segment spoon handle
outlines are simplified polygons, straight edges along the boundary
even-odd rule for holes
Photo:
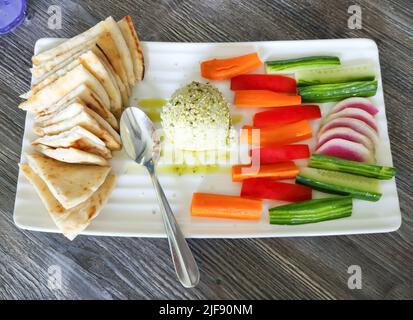
[[[195,286],[198,284],[200,275],[198,268],[191,251],[186,241],[184,236],[177,223],[168,201],[154,171],[150,173],[155,189],[162,214],[168,239],[170,247],[173,262],[178,278],[184,287],[190,288]]]

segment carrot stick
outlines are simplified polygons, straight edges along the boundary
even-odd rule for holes
[[[297,105],[301,104],[301,96],[295,95],[286,94],[278,93],[268,90],[236,90],[235,93],[235,98],[234,102],[235,106],[244,108],[255,107],[271,107],[290,106]]]
[[[242,130],[249,130],[247,135],[241,134],[241,141],[246,142],[246,137],[248,137],[248,144],[258,145],[262,147],[271,146],[278,146],[286,144],[289,144],[311,138],[312,132],[309,122],[306,120],[296,122],[292,123],[281,126],[272,127],[256,128],[249,126],[243,126]],[[254,138],[254,140],[258,140],[253,142],[253,136],[256,131],[259,136],[259,140]]]
[[[192,216],[212,217],[219,218],[230,218],[254,220],[260,220],[262,213],[262,200],[249,199],[236,196],[200,193],[194,193],[192,198],[191,211]]]
[[[273,164],[263,165],[257,166],[256,170],[249,165],[234,165],[232,168],[232,182],[238,182],[246,179],[253,178],[270,178],[276,180],[295,178],[299,171],[299,170],[293,161],[286,161]]]
[[[246,73],[255,69],[259,67],[262,63],[259,58],[257,53],[248,54],[236,57],[224,59],[214,59],[201,62],[201,73],[203,77],[208,79],[215,80],[220,80],[229,79],[235,76]]]

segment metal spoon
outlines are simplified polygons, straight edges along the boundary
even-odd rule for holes
[[[120,122],[120,132],[123,145],[129,157],[139,164],[146,167],[151,177],[156,192],[162,215],[174,265],[178,278],[184,287],[190,288],[196,286],[199,281],[199,271],[197,265],[185,239],[177,223],[168,201],[158,180],[155,171],[156,162],[159,158],[160,154],[160,140],[151,121],[142,110],[135,107],[129,107],[123,112]]]

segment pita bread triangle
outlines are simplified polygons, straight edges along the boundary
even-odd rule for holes
[[[107,121],[115,130],[119,130],[119,125],[117,120],[113,114],[109,111],[109,106],[105,106],[102,101],[95,92],[86,85],[85,84],[81,84],[66,95],[55,104],[46,108],[35,116],[36,121],[41,122],[46,122],[52,117],[54,113],[62,111],[66,106],[72,103],[77,102],[82,103],[94,111]]]
[[[101,186],[110,170],[110,167],[106,167],[89,165],[64,163],[44,156],[38,153],[27,154],[27,159],[30,166],[34,171],[46,184],[53,195],[65,209],[73,208],[86,200]]]
[[[70,163],[87,164],[103,166],[109,166],[109,163],[102,157],[95,154],[91,153],[75,148],[70,147],[68,148],[54,148],[46,146],[40,144],[36,146],[36,151],[50,158],[63,162]]]
[[[106,20],[102,21],[83,33],[68,40],[53,48],[43,52],[33,57],[32,61],[34,65],[41,65],[60,56],[66,52],[82,46],[85,42],[97,40],[96,42],[108,58],[117,73],[121,78],[125,85],[133,85],[135,81],[131,56],[125,41],[120,31],[118,26],[112,17],[108,17]]]
[[[92,50],[92,48],[96,46],[95,41],[90,44],[85,45],[73,52],[71,51],[67,52],[63,55],[64,59],[58,64],[54,65],[52,69],[47,69],[46,65],[34,66],[31,69],[32,74],[35,78],[33,83],[33,87],[35,87],[41,83],[44,80],[61,69],[67,66],[80,56],[83,53],[88,50]]]
[[[140,42],[130,16],[126,16],[118,22],[118,25],[126,42],[132,58],[133,65],[135,76],[137,80],[143,80],[144,76],[144,58]]]
[[[98,46],[96,46],[92,48],[92,50],[100,59],[104,64],[112,77],[114,82],[116,83],[120,91],[121,96],[122,100],[122,106],[124,107],[128,105],[129,99],[131,92],[129,85],[125,86],[124,84],[114,69],[105,55],[102,51]]]
[[[58,201],[50,191],[46,183],[35,172],[28,164],[20,164],[20,168],[25,176],[35,188],[42,201],[54,222],[60,230],[68,239],[72,240],[89,225],[92,220],[98,215],[108,199],[115,185],[116,179],[114,175],[108,175],[105,180],[97,190],[85,201],[70,209],[65,209]]]
[[[50,147],[55,148],[74,148],[98,155],[106,159],[110,159],[112,156],[111,151],[106,147],[104,142],[99,138],[87,130],[79,126],[76,126],[71,129],[62,133],[54,135],[47,135],[39,138],[32,142],[33,145],[37,145],[39,144]]]
[[[95,112],[79,102],[76,102],[69,105],[64,109],[61,112],[66,114],[62,121],[54,120],[52,116],[49,120],[53,124],[46,126],[37,125],[32,129],[36,134],[41,136],[57,134],[71,129],[76,126],[80,126],[89,131],[104,141],[107,147],[111,150],[119,150],[121,147],[121,139],[118,133],[101,117]],[[61,119],[60,114],[57,113],[53,116]]]
[[[67,64],[51,73],[46,77],[32,86],[31,90],[25,94],[24,95],[27,99],[31,97],[42,89],[46,87],[55,81],[59,78],[63,76],[76,67],[79,63],[78,58],[72,60]]]
[[[81,63],[94,75],[96,79],[98,79],[106,90],[108,94],[109,98],[111,102],[111,111],[115,114],[120,114],[122,106],[122,100],[119,88],[116,82],[111,76],[110,72],[101,60],[93,51],[89,50],[81,55],[79,58],[80,63]]]
[[[91,48],[96,45],[97,37],[94,37],[83,43],[83,44],[60,53],[61,54],[38,65],[34,64],[31,70],[32,74],[36,79],[36,83],[41,81],[49,75],[59,69],[66,65],[72,61],[82,53],[86,49]]]
[[[36,83],[28,93],[24,94],[25,97],[29,98],[58,79],[66,74],[80,64],[84,66],[86,70],[90,72],[100,83],[103,87],[108,95],[110,103],[110,110],[119,113],[122,107],[122,99],[120,91],[115,79],[110,73],[109,69],[105,65],[100,59],[92,50],[88,49],[89,50],[82,51],[78,57],[74,59],[68,64],[50,74],[40,82]]]
[[[44,127],[52,125],[68,119],[73,117],[78,114],[83,110],[82,106],[86,104],[79,98],[76,98],[70,101],[65,105],[63,105],[58,109],[52,113],[45,116],[40,117],[36,118],[36,126]]]
[[[77,65],[76,67],[52,83],[41,90],[19,105],[20,108],[34,113],[39,113],[46,109],[48,106],[52,105],[60,100],[71,91],[82,84],[89,86],[94,91],[95,91],[106,105],[110,105],[109,98],[103,86],[94,76],[81,65]]]
[[[99,102],[96,106],[94,99],[92,92],[90,97],[85,95],[85,100],[93,103],[88,103],[78,97],[70,101],[65,105],[60,106],[59,108],[52,113],[48,114],[44,116],[40,116],[36,117],[36,125],[44,127],[49,125],[54,124],[67,119],[73,116],[78,113],[82,110],[80,106],[85,107],[93,111],[100,116],[110,124],[113,128],[118,129],[119,127],[117,120],[112,114],[105,109],[103,109],[99,106]],[[78,108],[74,108],[75,105]],[[96,112],[95,109],[99,109]],[[101,115],[103,112],[104,116]]]

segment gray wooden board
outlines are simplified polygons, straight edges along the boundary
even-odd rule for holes
[[[412,137],[413,118],[411,114],[412,100],[413,7],[410,0],[358,1],[362,11],[362,30],[352,30],[347,27],[348,8],[354,1],[161,1],[53,1],[37,0],[28,2],[29,18],[24,25],[11,34],[0,38],[0,299],[83,299],[88,298],[111,299],[148,299],[152,298],[201,299],[278,299],[305,298],[335,299],[340,298],[356,299],[413,298],[413,240],[412,189],[413,180]],[[397,181],[403,220],[400,230],[389,234],[304,238],[249,239],[243,240],[188,240],[201,269],[201,282],[196,289],[183,289],[175,277],[166,239],[113,238],[80,236],[72,243],[60,235],[23,231],[14,226],[12,217],[25,113],[17,108],[20,94],[29,89],[31,58],[35,41],[43,37],[71,37],[85,30],[96,22],[110,15],[119,18],[127,14],[131,15],[143,41],[244,41],[364,37],[374,39],[379,47],[390,137],[395,166],[398,170]],[[63,15],[62,30],[48,29],[48,7],[53,4],[61,5]],[[360,265],[362,272],[362,290],[350,290],[347,285],[349,275],[347,271],[350,265]],[[55,265],[62,269],[62,287],[56,289],[49,281]]]

